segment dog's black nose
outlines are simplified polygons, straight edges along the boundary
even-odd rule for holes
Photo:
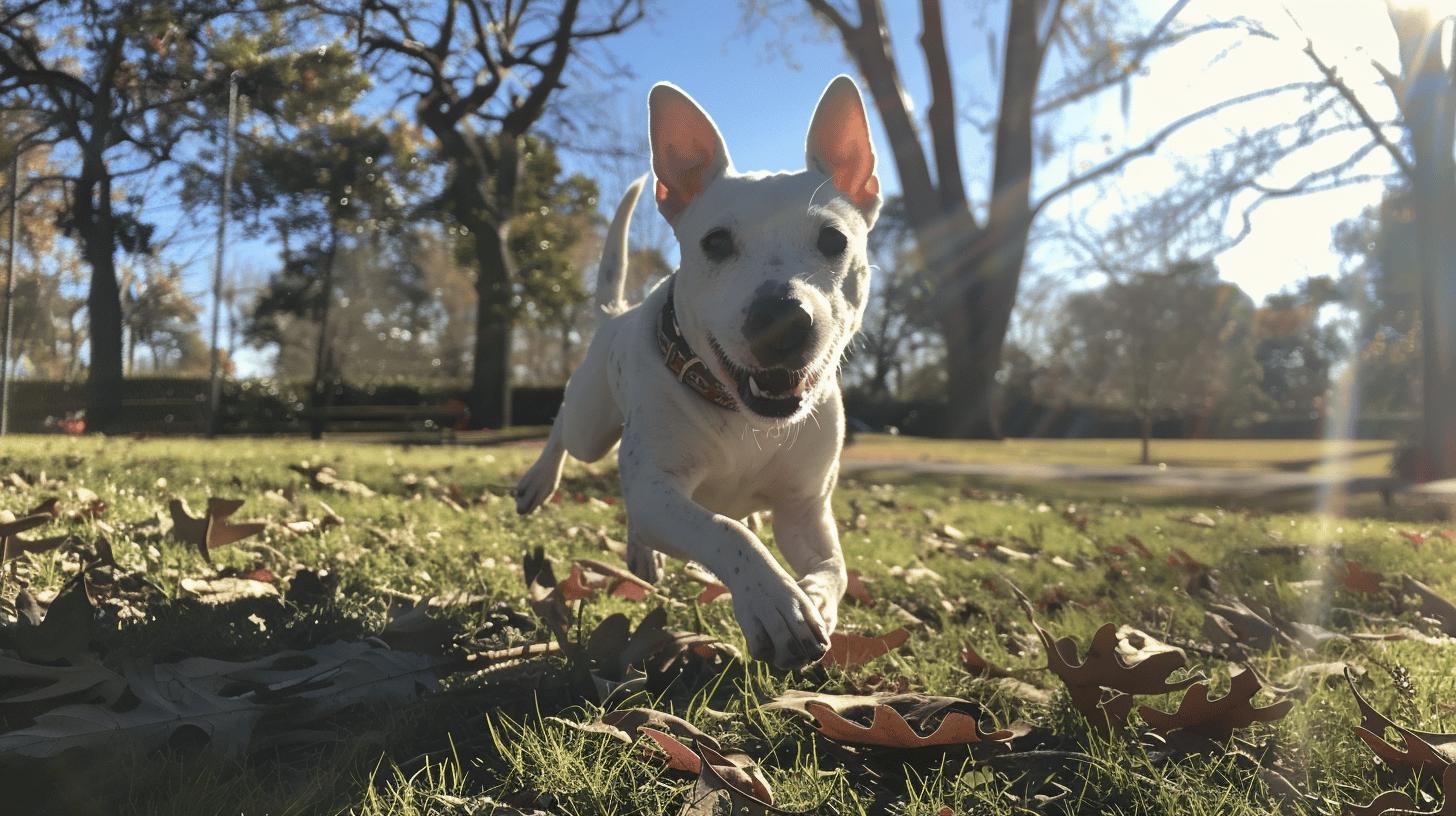
[[[743,328],[743,333],[759,363],[765,367],[799,367],[804,361],[802,357],[813,331],[813,318],[806,305],[797,299],[782,297],[761,297],[751,303]]]

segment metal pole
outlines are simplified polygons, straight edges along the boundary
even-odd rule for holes
[[[9,243],[6,270],[3,342],[0,346],[0,437],[8,433],[11,370],[10,365],[12,342],[14,286],[18,236],[18,194],[20,174],[20,146],[17,144],[11,167]]]
[[[224,134],[223,157],[223,181],[216,244],[213,285],[213,300],[211,334],[210,388],[208,422],[208,438],[216,437],[221,430],[221,413],[220,408],[222,392],[221,361],[221,350],[219,346],[226,230],[230,215],[230,192],[233,174],[232,151],[233,136],[237,123],[237,109],[239,72],[235,71],[230,75],[227,129]]]

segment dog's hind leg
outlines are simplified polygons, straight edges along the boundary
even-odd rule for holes
[[[537,460],[519,481],[515,489],[516,509],[519,514],[524,515],[533,511],[546,501],[557,490],[567,454],[563,439],[564,431],[563,427],[564,417],[558,417],[553,425],[546,444]]]
[[[537,460],[519,481],[515,491],[517,511],[522,515],[530,513],[547,500],[558,488],[567,454],[583,462],[597,461],[612,451],[620,437],[621,421],[606,380],[604,365],[609,344],[600,335],[592,343],[586,359],[567,384],[564,400],[545,446]]]
[[[611,363],[613,326],[604,326],[593,339],[583,362],[568,382],[557,425],[564,425],[561,439],[566,451],[575,459],[585,462],[595,462],[610,454],[621,437],[623,419],[612,392],[608,378],[608,367]]]

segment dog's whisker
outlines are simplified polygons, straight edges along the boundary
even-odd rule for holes
[[[816,187],[814,191],[811,194],[806,210],[806,214],[811,214],[814,206],[814,202],[820,190],[826,185],[831,183],[832,179],[827,179]]]

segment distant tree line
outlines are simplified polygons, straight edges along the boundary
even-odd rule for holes
[[[743,0],[745,15],[787,31],[810,30],[841,43],[875,106],[902,189],[874,237],[879,274],[864,334],[845,367],[847,385],[880,398],[933,398],[945,406],[941,434],[994,436],[1017,401],[1117,406],[1147,429],[1171,414],[1222,422],[1265,416],[1328,418],[1343,387],[1365,411],[1420,412],[1431,475],[1456,472],[1456,248],[1441,215],[1456,209],[1456,75],[1445,62],[1440,20],[1415,5],[1388,3],[1398,61],[1377,65],[1398,113],[1380,122],[1313,38],[1303,45],[1309,78],[1221,100],[1057,175],[1050,161],[1078,143],[1057,115],[1111,94],[1128,108],[1139,77],[1159,54],[1197,37],[1280,40],[1241,16],[1183,24],[1184,0],[1153,10],[1127,0],[1014,0],[969,14],[975,37],[953,29],[939,0],[918,3],[919,55],[929,80],[928,106],[918,111],[906,94],[883,0]],[[213,0],[27,0],[0,10],[0,158],[23,150],[17,361],[28,375],[87,379],[89,427],[104,431],[121,410],[121,378],[153,371],[199,371],[208,367],[199,305],[212,295],[183,285],[182,266],[196,264],[217,217],[230,85],[242,101],[230,206],[240,239],[277,247],[277,260],[222,293],[230,326],[223,357],[265,352],[281,377],[308,382],[313,405],[325,409],[342,382],[435,378],[460,382],[475,425],[508,424],[511,384],[560,382],[579,358],[593,323],[585,298],[600,239],[601,184],[562,169],[566,149],[611,150],[591,116],[594,78],[579,68],[598,46],[651,16],[648,0],[451,0],[421,5],[385,0],[270,0],[242,5]],[[1389,158],[1387,201],[1337,234],[1350,266],[1256,304],[1217,277],[1207,259],[1247,232],[1250,212],[1264,202],[1370,180],[1368,156]],[[1073,190],[1103,186],[1185,128],[1246,104],[1297,98],[1299,113],[1188,162],[1189,176],[1081,237],[1052,223]],[[1084,273],[1053,292],[1028,291],[1029,245],[1062,238],[1088,260]],[[984,121],[972,121],[958,77],[983,71],[997,94]],[[633,258],[644,285],[670,271],[660,250]],[[1310,172],[1290,182],[1273,171],[1289,156],[1310,155]],[[1353,133],[1369,139],[1353,153],[1319,149]],[[988,161],[965,162],[961,151],[980,138]]]

